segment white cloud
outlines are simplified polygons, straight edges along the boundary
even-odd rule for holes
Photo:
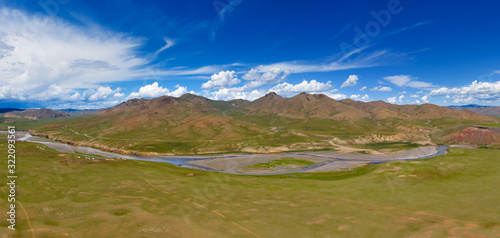
[[[341,85],[341,88],[355,86],[358,82],[358,76],[356,75],[350,75],[346,81]]]
[[[446,95],[445,98],[450,98],[450,96],[448,95]]]
[[[405,96],[404,95],[400,95],[402,96],[399,96],[398,101],[399,103],[403,103],[403,100]]]
[[[210,93],[213,95],[210,99],[217,100],[226,100],[241,99],[248,100],[252,101],[261,97],[265,95],[267,91],[260,89],[262,90],[244,91],[242,86],[238,88],[226,88],[220,89],[217,91]]]
[[[368,87],[364,86],[358,91],[363,91],[367,89],[367,88]]]
[[[427,94],[425,97],[424,95],[421,99],[424,103],[428,103],[429,102]]]
[[[394,104],[396,101],[396,97],[390,97],[392,98],[388,98],[387,101],[388,102]]]
[[[415,98],[421,97],[419,95],[411,94],[410,93],[410,97]]]
[[[121,98],[125,96],[125,94],[123,93],[114,93],[113,97],[117,98]]]
[[[255,68],[260,72],[265,72],[269,71],[274,68],[278,68],[285,71],[292,73],[319,72],[327,72],[359,68],[365,68],[377,66],[382,64],[384,58],[390,57],[394,55],[387,51],[377,51],[367,55],[360,55],[359,54],[364,48],[355,50],[332,62],[323,63],[319,64],[318,63],[312,64],[308,62],[300,61],[293,61],[283,62],[267,65],[261,65]],[[350,57],[354,55],[359,55],[357,57]]]
[[[113,90],[109,87],[99,87],[96,92],[92,90],[94,92],[88,99],[88,100],[93,101],[102,100],[106,99],[111,95],[119,92],[120,90],[121,92],[121,88],[117,88],[116,90]]]
[[[301,83],[293,85],[286,82],[276,85],[268,91],[272,92],[271,91],[275,92],[279,94],[281,93],[285,94],[303,92],[322,92],[332,88],[331,81],[326,82],[328,83],[317,82],[316,80],[312,80],[309,82],[305,80],[301,82]]]
[[[412,75],[396,75],[394,76],[390,76],[384,77],[384,79],[400,87],[409,87],[423,89],[430,90],[436,88],[436,86],[431,83],[430,83],[419,81],[414,80],[419,78],[415,77],[410,76]]]
[[[411,76],[409,75],[398,75],[394,76],[388,76],[383,78],[400,87],[406,86],[405,85],[411,80]]]
[[[344,94],[333,94],[329,92],[323,92],[323,94],[324,94],[331,98],[336,100],[340,100],[348,98],[348,96]]]
[[[177,89],[170,93],[168,93],[169,96],[178,97],[182,96],[184,94],[188,93],[187,87],[179,86],[181,85],[177,85],[175,86]],[[194,94],[194,93],[192,90],[190,93]]]
[[[175,45],[175,41],[167,37],[164,37],[164,40],[166,44],[161,48],[157,51],[155,53],[156,55],[165,50]]]
[[[366,102],[371,100],[370,99],[368,95],[366,94],[362,96],[358,94],[359,95],[354,95],[354,94],[350,96],[351,99],[356,100],[362,101]]]
[[[453,95],[454,102],[459,103],[471,103],[477,100],[482,102],[491,101],[496,101],[500,100],[500,81],[494,82],[479,82],[476,80],[467,86],[451,88],[444,87],[437,89],[433,90],[428,94],[432,96]]]
[[[235,74],[235,71],[222,71],[217,74],[213,74],[211,77],[211,80],[203,84],[202,83],[202,88],[207,88],[220,89],[230,87],[239,83],[240,83],[240,81]]]
[[[8,52],[0,61],[0,81],[5,84],[18,85],[35,84],[33,91],[41,91],[53,85],[57,85],[64,89],[83,88],[96,85],[103,82],[127,80],[136,75],[135,68],[147,63],[146,59],[137,56],[134,48],[142,44],[140,38],[128,37],[120,33],[112,32],[95,25],[77,26],[54,17],[27,14],[21,11],[3,8],[0,11],[0,21],[2,25],[0,32],[0,42],[9,47]]]
[[[158,85],[158,82],[155,82],[152,84],[144,86],[139,89],[139,92],[133,92],[129,95],[128,99],[137,98],[153,98],[163,96],[168,94],[169,90],[168,89]]]
[[[472,97],[465,97],[463,98],[458,98],[453,100],[454,103],[458,103],[469,104],[473,103],[476,100]]]
[[[25,99],[48,100],[76,100],[84,96],[84,91],[88,89],[96,89],[107,83],[114,82],[132,80],[139,78],[172,75],[186,75],[211,74],[219,71],[225,66],[206,66],[196,69],[181,67],[165,70],[155,70],[147,66],[154,57],[147,55],[143,56],[136,50],[144,44],[144,39],[112,31],[92,23],[86,24],[75,24],[53,16],[45,16],[7,8],[0,8],[0,85],[5,85],[0,90],[0,98],[4,98],[21,100]],[[166,49],[175,43],[166,37],[166,44],[159,52]],[[105,100],[113,98],[108,95]],[[94,98],[99,98],[98,94]]]
[[[377,91],[384,92],[388,92],[392,91],[392,88],[390,87],[385,87],[387,86],[381,87],[383,86],[379,86],[375,87],[369,90],[372,91]]]
[[[362,98],[361,96],[361,100],[367,102],[367,101],[371,101],[371,98],[370,100],[369,95],[365,94]]]
[[[281,68],[273,68],[269,71],[265,72],[260,72],[257,70],[252,68],[252,69],[245,74],[242,78],[246,80],[252,80],[244,85],[249,89],[258,87],[267,84],[273,84],[278,83],[284,80],[290,73],[289,71],[285,71],[280,69]]]
[[[421,101],[420,100],[416,100],[415,103],[420,104],[421,104]]]

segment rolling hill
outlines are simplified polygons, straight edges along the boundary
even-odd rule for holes
[[[472,104],[474,105],[455,106],[451,106],[447,108],[458,110],[469,110],[477,113],[483,115],[496,117],[500,117],[500,106],[484,106],[476,105]]]
[[[43,108],[45,109],[36,109],[16,110],[8,111],[3,114],[3,117],[9,117],[14,118],[19,117],[36,120],[43,118],[49,118],[66,117],[71,116],[67,113],[62,111],[56,111],[51,109],[47,109]]]
[[[430,133],[465,124],[477,124],[477,122],[496,123],[496,119],[465,110],[455,110],[430,104],[416,105],[395,105],[380,101],[370,102],[361,102],[348,99],[338,101],[321,94],[312,94],[302,93],[290,98],[285,98],[274,93],[270,93],[252,102],[243,100],[218,101],[191,94],[186,94],[178,98],[166,96],[152,99],[132,99],[110,108],[102,109],[90,115],[80,116],[34,128],[31,133],[47,136],[60,141],[126,153],[199,154],[229,152],[241,152],[264,153],[297,150],[332,149],[341,144],[405,143],[432,144],[433,140],[429,137]],[[448,134],[439,137],[443,137],[455,132],[451,130]]]

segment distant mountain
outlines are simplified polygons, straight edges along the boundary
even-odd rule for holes
[[[469,110],[477,113],[483,115],[489,116],[500,117],[500,106],[483,106],[472,104],[471,105],[455,106],[450,106],[447,108],[458,110]]]
[[[263,116],[270,115],[275,115],[293,118],[320,118],[334,120],[349,120],[368,119],[377,120],[389,118],[408,119],[429,119],[452,118],[490,121],[494,119],[468,111],[459,111],[431,104],[413,105],[398,105],[387,103],[383,101],[367,102],[363,102],[346,99],[339,101],[330,98],[323,94],[314,94],[302,93],[290,98],[284,98],[274,93],[270,93],[252,102],[239,105],[227,112],[241,113],[249,115],[259,115]]]
[[[22,111],[26,109],[14,108],[0,108],[0,113],[4,113],[14,111]]]
[[[466,109],[473,108],[485,108],[490,106],[479,105],[475,104],[468,104],[468,105],[452,106],[448,106],[448,108],[462,108]]]
[[[95,113],[99,110],[96,109],[62,109],[58,110],[67,113],[71,116],[84,115]]]
[[[43,118],[51,118],[62,117],[66,117],[70,116],[69,114],[61,111],[57,111],[50,109],[25,109],[27,110],[17,111],[10,111],[3,114],[4,117],[19,117],[31,119],[36,120]]]

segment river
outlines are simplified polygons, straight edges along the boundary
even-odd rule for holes
[[[177,166],[212,171],[237,174],[260,175],[283,174],[301,172],[319,172],[334,171],[340,168],[347,168],[372,163],[372,164],[398,160],[409,160],[430,158],[445,154],[446,150],[449,146],[437,146],[419,148],[393,155],[365,155],[343,154],[332,152],[308,152],[294,153],[292,152],[266,155],[266,154],[253,155],[245,154],[234,154],[211,156],[164,156],[150,157],[131,155],[126,155],[115,153],[102,151],[94,148],[75,146],[62,143],[36,136],[32,136],[28,132],[20,131],[16,131],[16,137],[18,141],[27,141],[42,144],[63,153],[76,152],[110,158],[130,159],[137,160],[168,163]],[[254,163],[256,158],[265,161],[287,157],[310,158],[316,159],[318,163],[295,170],[279,171],[249,172],[238,172],[241,168],[241,166],[231,169],[223,169],[228,167],[223,164],[238,162],[235,164],[248,164],[250,161]],[[7,131],[0,131],[0,134],[7,134]],[[219,166],[212,161],[220,161]]]

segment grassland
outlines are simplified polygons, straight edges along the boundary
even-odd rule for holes
[[[0,236],[5,237],[235,237],[478,237],[498,237],[500,233],[500,191],[497,187],[500,180],[500,158],[498,150],[452,148],[448,154],[431,159],[412,161],[402,161],[359,167],[351,171],[324,173],[311,173],[265,176],[252,176],[232,175],[179,168],[168,164],[128,160],[104,161],[94,162],[79,158],[74,154],[62,154],[39,145],[26,142],[17,142],[17,179],[18,216],[16,233],[8,230],[5,218],[0,221]],[[5,184],[0,195],[0,213],[5,215],[8,206]],[[0,142],[0,154],[7,156],[6,143],[2,138]],[[0,166],[0,173],[6,175],[7,165]]]

